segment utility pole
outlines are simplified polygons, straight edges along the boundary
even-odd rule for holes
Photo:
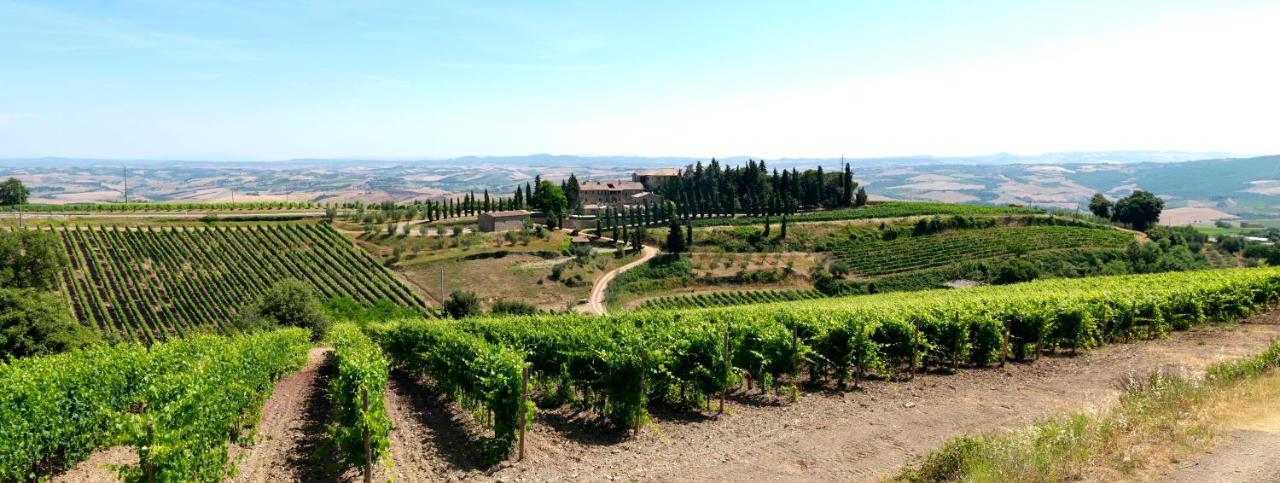
[[[443,267],[440,272],[440,300],[442,305],[442,309],[444,308],[446,299],[445,296],[445,277]]]

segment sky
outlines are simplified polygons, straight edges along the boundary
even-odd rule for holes
[[[803,1],[382,1],[28,1],[0,0],[0,158],[57,156],[120,159],[260,160],[304,158],[438,158],[468,155],[566,154],[667,156],[852,157],[1126,150],[1214,151],[1257,154],[1280,153],[1276,113],[1280,111],[1280,4],[1274,1]]]

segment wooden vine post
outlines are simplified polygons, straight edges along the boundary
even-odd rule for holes
[[[723,333],[722,355],[723,373],[724,379],[720,393],[718,415],[724,414],[725,402],[727,394],[729,377],[729,332],[727,328]]]
[[[798,381],[799,375],[799,363],[798,356],[793,356],[792,373],[790,377],[792,403],[794,404],[799,402],[799,385]],[[794,326],[791,328],[792,342],[791,350],[796,351],[792,353],[798,353],[799,347],[798,335]]]
[[[999,368],[1005,367],[1006,361],[1012,348],[1011,333],[1008,324],[1002,324],[1003,328],[1003,337],[1001,345]]]
[[[370,431],[366,423],[362,431],[365,459],[363,474],[363,479],[364,483],[371,483],[372,479],[372,465],[371,440]],[[361,402],[364,415],[368,413],[368,396],[367,389],[361,386]]]
[[[519,445],[518,460],[522,462],[525,457],[525,442],[527,418],[526,410],[528,398],[527,386],[529,375],[529,368],[527,365],[522,368],[520,398],[519,408],[518,441]]]
[[[156,479],[155,474],[155,465],[153,457],[150,453],[150,449],[154,447],[154,422],[148,419],[146,426],[146,435],[147,449],[140,459],[143,461],[143,479],[148,483],[155,483]]]

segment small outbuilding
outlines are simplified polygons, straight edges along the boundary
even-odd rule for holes
[[[478,227],[480,232],[488,232],[517,230],[523,228],[526,222],[531,220],[531,212],[524,210],[514,210],[485,213],[481,213],[478,217]]]

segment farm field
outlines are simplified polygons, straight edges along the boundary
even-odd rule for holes
[[[631,309],[660,298],[669,306],[726,306],[732,300],[714,293],[758,292],[761,298],[770,291],[819,289],[829,295],[840,295],[939,288],[953,284],[1010,283],[999,276],[1002,267],[1032,266],[1046,277],[1077,277],[1102,271],[1101,266],[1124,257],[1128,246],[1141,238],[1135,233],[1070,218],[1039,215],[995,216],[915,216],[885,220],[844,221],[794,225],[784,236],[775,223],[774,236],[763,236],[761,229],[746,226],[698,228],[695,233],[692,251],[682,256],[688,263],[668,264],[660,258],[625,280],[612,293],[612,304]],[[656,241],[665,237],[666,229],[658,229],[650,236]],[[1219,251],[1204,250],[1206,256],[1219,260]],[[1240,265],[1223,263],[1211,266],[1227,267]]]
[[[972,404],[938,392],[937,385],[976,387],[1001,372],[1043,382],[1084,366],[1081,358],[1049,357],[1093,350],[1104,356],[1094,374],[1120,372],[1124,362],[1110,344],[1153,344],[1141,364],[1192,357],[1184,330],[1193,330],[1234,352],[1250,350],[1241,331],[1205,328],[1268,311],[1280,297],[1280,272],[1275,268],[1175,272],[836,298],[802,286],[785,290],[756,290],[766,273],[787,272],[791,284],[834,260],[850,264],[854,277],[895,277],[974,259],[1035,256],[1042,252],[1082,249],[1121,251],[1135,239],[1133,233],[1067,221],[974,217],[815,229],[811,243],[837,247],[830,252],[701,253],[663,257],[667,265],[631,282],[680,276],[751,279],[744,289],[651,300],[638,311],[606,316],[568,315],[369,322],[366,328],[341,323],[327,334],[333,350],[315,349],[304,367],[296,347],[276,371],[249,375],[255,390],[219,414],[268,414],[256,447],[244,441],[200,442],[247,456],[243,467],[249,476],[316,477],[314,463],[340,459],[343,478],[356,479],[365,454],[359,435],[370,432],[374,457],[392,460],[375,473],[412,479],[487,478],[569,479],[604,472],[627,478],[744,478],[725,464],[739,454],[777,466],[781,475],[844,479],[883,474],[900,466],[908,455],[883,448],[884,460],[858,463],[814,445],[796,443],[802,429],[837,444],[885,433],[852,431],[849,425],[873,416],[848,413],[848,400],[892,415],[885,424],[908,424],[901,405],[933,398],[946,419]],[[629,260],[608,254],[583,255],[569,248],[567,232],[435,235],[390,234],[298,220],[293,222],[110,226],[66,224],[54,230],[71,261],[62,281],[75,313],[112,340],[137,340],[162,348],[177,336],[204,332],[233,334],[240,304],[282,277],[299,278],[323,298],[346,297],[365,303],[387,300],[426,313],[442,269],[451,288],[475,290],[486,305],[500,299],[528,302],[545,310],[564,311],[586,292],[595,276]],[[1022,409],[964,431],[1005,427],[1049,410],[1113,398],[1113,389],[1096,382],[1081,389],[1007,398]],[[71,455],[69,475],[100,475],[101,463],[131,449],[103,446],[115,436],[98,432]],[[752,444],[764,427],[791,443],[797,464],[778,461]],[[664,446],[715,457],[713,466],[679,455],[658,466],[636,464],[639,458],[657,458]],[[961,427],[938,424],[939,430],[918,434],[902,446],[925,451]],[[874,264],[878,243],[881,251],[942,255],[901,265]],[[232,465],[208,452],[193,479],[210,480]],[[528,463],[514,463],[523,419]],[[721,436],[725,448],[696,449],[708,434]],[[130,353],[121,365],[152,364],[148,353]],[[821,413],[838,414],[833,431],[819,423]],[[916,222],[938,226],[937,232],[909,233]],[[174,442],[197,435],[174,426]],[[333,439],[333,453],[315,453],[316,446]],[[243,429],[246,424],[233,416],[218,416]],[[206,395],[226,390],[213,385],[199,390]],[[129,461],[164,461],[147,454]],[[70,374],[58,384],[81,384]],[[333,423],[339,432],[317,431]],[[146,464],[127,471],[146,474]]]
[[[1088,247],[1097,248],[1122,248],[1135,239],[1132,234],[1109,228],[1093,228],[1070,226],[1011,226],[957,230],[934,235],[915,236],[894,240],[863,239],[849,242],[836,248],[832,253],[850,264],[856,274],[874,276],[935,267],[957,262],[1050,250]]]
[[[914,216],[950,215],[974,216],[995,215],[1020,215],[1041,213],[1043,211],[1031,208],[1006,206],[924,202],[916,201],[909,202],[899,201],[877,201],[861,207],[799,213],[788,218],[792,221],[798,223],[860,220],[886,218],[898,218]],[[765,223],[764,217],[725,217],[696,219],[692,221],[694,227],[728,226],[741,225],[757,225]],[[773,222],[778,222],[781,217],[773,216]]]
[[[583,256],[572,254],[569,234],[559,231],[492,233],[468,233],[420,236],[417,232],[389,235],[384,232],[363,232],[346,223],[339,223],[342,232],[366,252],[383,263],[394,260],[390,267],[413,284],[426,299],[438,304],[441,299],[441,277],[443,273],[445,298],[455,290],[471,291],[488,307],[500,300],[526,303],[545,311],[566,311],[577,305],[587,297],[595,280],[610,270],[634,260],[634,255],[617,257],[607,250]]]
[[[777,478],[869,478],[891,473],[909,454],[871,441],[930,420],[929,430],[900,437],[898,445],[923,452],[952,433],[1013,426],[1052,410],[1105,403],[1116,395],[1111,380],[1127,372],[1177,362],[1193,369],[1230,355],[1247,354],[1280,333],[1272,315],[1242,326],[1206,328],[1270,310],[1280,298],[1280,270],[1265,268],[1048,281],[956,291],[934,291],[679,311],[679,318],[648,312],[599,317],[565,315],[469,320],[452,323],[413,320],[371,325],[368,338],[351,325],[334,328],[337,377],[325,382],[344,396],[338,406],[308,414],[311,402],[292,402],[270,414],[300,429],[332,417],[344,429],[386,416],[390,422],[372,426],[380,453],[408,458],[391,464],[397,474],[424,477],[570,478],[597,473],[630,478],[739,478],[760,470]],[[296,331],[269,335],[160,344],[146,353],[118,345],[116,351],[78,352],[0,366],[0,386],[13,387],[31,371],[66,371],[52,383],[64,387],[106,383],[72,367],[117,367],[116,408],[131,398],[129,371],[174,371],[166,354],[215,353],[224,339],[241,348],[224,355],[180,359],[208,371],[262,350],[271,337],[289,338],[291,350],[262,354],[269,372],[244,374],[259,389],[218,414],[236,428],[235,415],[284,398],[329,398],[299,383],[270,385],[303,364]],[[489,463],[505,460],[517,450],[523,368],[528,365],[529,399],[539,407],[527,429],[527,462],[505,464],[488,474]],[[301,457],[299,446],[288,443],[250,449],[249,460]],[[112,435],[89,430],[70,463],[98,449]],[[360,416],[359,393],[380,401],[385,389],[387,410]],[[215,395],[234,380],[233,373],[191,394]],[[199,467],[213,475],[228,461],[209,452]],[[310,437],[267,425],[271,438]],[[167,395],[143,396],[167,415]],[[54,412],[40,418],[7,419],[55,424],[59,416]],[[166,427],[180,443],[191,435],[179,425]],[[0,453],[21,462],[28,459],[0,443]],[[1012,384],[1034,389],[1018,392],[988,388]],[[24,407],[0,398],[0,413]],[[956,417],[974,411],[991,411],[992,418]],[[380,369],[379,346],[395,374]],[[1092,348],[1081,357],[1047,357]],[[216,438],[198,448],[227,448]],[[757,444],[768,433],[779,446]],[[360,451],[342,450],[341,458],[358,458]],[[94,474],[92,468],[77,467],[74,474]],[[718,416],[721,397],[728,411]]]
[[[426,303],[404,284],[324,224],[289,224],[221,227],[123,227],[91,225],[67,228],[58,232],[70,260],[69,269],[64,275],[64,285],[78,321],[98,329],[108,339],[155,342],[192,332],[232,333],[231,321],[237,320],[238,312],[276,281],[290,276],[309,283],[323,299],[346,297],[365,304],[386,300],[402,306],[426,310]]]
[[[675,309],[702,308],[782,302],[824,298],[828,296],[816,290],[741,290],[663,297],[647,300],[639,305],[639,310],[654,309],[670,310]]]

